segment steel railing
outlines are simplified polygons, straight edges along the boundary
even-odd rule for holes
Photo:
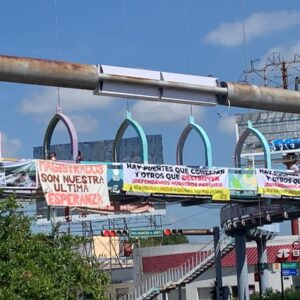
[[[169,269],[162,273],[156,274],[151,276],[144,280],[142,284],[131,291],[128,295],[125,295],[119,299],[122,300],[142,300],[151,299],[155,296],[164,291],[175,288],[180,285],[190,282],[213,265],[214,263],[214,250],[213,241],[206,244],[194,255],[188,259],[183,264],[178,267]],[[222,254],[226,253],[232,249],[234,243],[232,238],[227,237],[220,240],[219,248],[222,252]]]

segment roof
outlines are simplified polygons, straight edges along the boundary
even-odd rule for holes
[[[142,257],[142,265],[144,273],[160,273],[165,271],[170,268],[174,268],[178,267],[184,263],[189,259],[193,257],[195,258],[198,252],[186,252],[184,253],[174,254],[155,256]],[[282,261],[277,256],[279,249],[292,249],[292,245],[288,244],[280,245],[267,246],[267,253],[268,263],[273,263]],[[225,255],[222,259],[222,267],[232,267],[236,265],[236,254],[234,249]],[[248,265],[254,265],[258,263],[257,254],[257,247],[248,247],[247,250],[247,255]],[[289,256],[289,258],[283,261],[300,261],[300,256],[296,257]]]
[[[188,253],[182,253],[166,255],[155,256],[147,257],[142,257],[142,261],[143,271],[145,273],[158,273],[163,272],[169,269],[170,268],[175,268],[181,265],[186,262],[189,258],[196,257],[197,252],[190,252]]]
[[[279,249],[291,249],[292,251],[292,247],[289,243],[284,245],[279,245],[267,246],[267,254],[268,264],[272,263],[284,261],[288,262],[291,261],[299,261],[300,263],[300,257],[294,257],[290,256],[286,259],[283,260],[277,257],[277,256]],[[236,252],[237,251],[233,250],[232,251],[226,254],[222,259],[222,266],[225,267],[231,267],[236,265],[235,256],[236,256]],[[257,248],[255,247],[249,247],[251,248],[247,248],[247,257],[248,265],[254,265],[258,263],[257,252]]]

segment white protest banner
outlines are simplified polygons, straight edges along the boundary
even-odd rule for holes
[[[265,169],[256,169],[256,173],[258,184],[258,193],[265,195],[276,195],[281,196],[279,195],[292,196],[300,196],[300,178],[299,174],[295,173],[291,173],[290,171],[281,171]]]
[[[56,206],[89,207],[98,208],[104,205],[110,205],[107,184],[107,166],[100,164],[95,165],[73,164],[64,163],[48,160],[37,160],[37,166],[39,178],[48,206]]]
[[[124,163],[123,166],[123,190],[128,191],[153,193],[191,195],[207,195],[212,197],[212,200],[223,200],[225,201],[230,199],[230,194],[228,186],[228,168],[222,168],[208,169],[185,167],[187,166],[173,165],[147,165],[132,163]]]

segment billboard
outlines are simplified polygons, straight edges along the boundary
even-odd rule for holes
[[[36,169],[34,160],[22,160],[24,161],[6,162],[2,162],[0,165],[0,188],[7,189],[34,189],[38,188],[37,177]]]
[[[300,153],[300,115],[296,114],[279,112],[264,112],[259,112],[244,114],[238,114],[235,116],[236,130],[236,137],[237,141],[239,138],[248,127],[248,121],[251,121],[253,127],[261,132],[267,140],[271,154],[272,162],[282,162],[282,155],[290,153]],[[263,149],[261,143],[254,135],[247,136],[247,138],[243,146],[242,153],[242,157],[251,158],[256,157],[255,160],[259,166],[259,161],[258,156],[263,154]]]
[[[113,155],[112,156],[113,150],[114,140],[103,140],[101,141],[79,142],[78,145],[78,149],[82,154],[85,161],[111,162]],[[120,143],[119,155],[120,161],[125,162],[141,162],[141,154],[140,156],[141,142],[139,137],[132,137],[130,138],[123,138]],[[163,154],[162,135],[147,135],[148,149],[149,162],[152,163],[163,164]],[[50,146],[50,151],[56,153],[57,159],[62,160],[72,160],[71,149],[71,144],[58,144]],[[33,157],[36,159],[42,159],[44,154],[43,153],[43,147],[39,146],[33,148]]]

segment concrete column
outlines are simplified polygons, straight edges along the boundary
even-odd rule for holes
[[[249,300],[249,296],[248,275],[248,267],[247,263],[246,246],[246,242],[245,231],[243,230],[237,230],[236,232],[235,230],[236,262],[237,276],[238,294],[239,300]]]
[[[182,293],[182,287],[180,286],[178,286],[178,300],[183,300]]]
[[[268,273],[267,264],[267,249],[266,245],[267,241],[265,239],[261,239],[256,241],[257,243],[258,266],[259,277],[260,283],[260,293],[264,293],[269,287]]]

